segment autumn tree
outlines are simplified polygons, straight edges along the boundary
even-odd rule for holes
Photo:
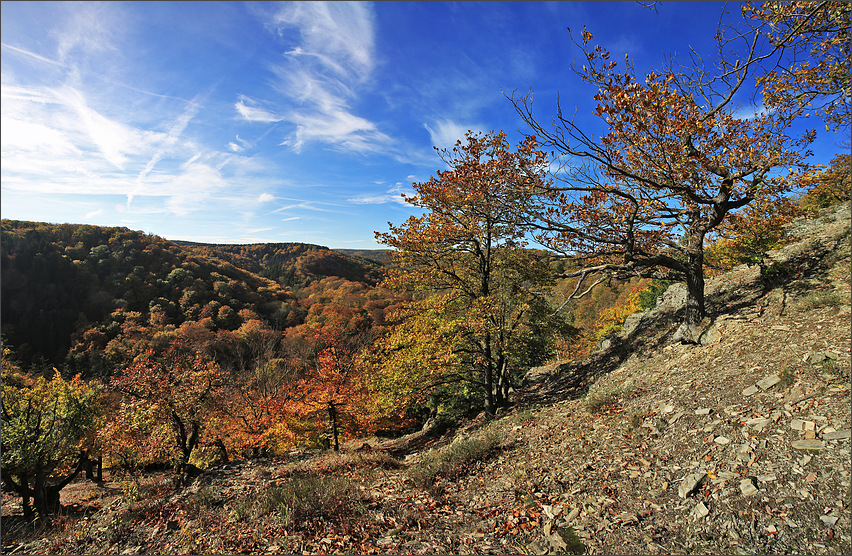
[[[467,322],[462,312],[448,310],[455,299],[451,294],[434,294],[423,299],[407,302],[396,308],[389,316],[391,327],[363,353],[363,360],[369,370],[370,386],[378,414],[388,416],[402,416],[409,408],[431,405],[434,412],[441,401],[430,398],[443,387],[452,388],[458,393],[470,385],[477,385],[480,377],[477,368],[466,363],[466,351]],[[482,389],[477,387],[477,392],[481,405]]]
[[[293,385],[292,392],[287,397],[289,410],[302,418],[315,423],[323,416],[327,418],[331,436],[331,445],[335,451],[339,450],[339,437],[343,431],[350,434],[369,430],[373,416],[369,414],[369,390],[367,381],[359,361],[359,354],[370,342],[369,332],[345,331],[338,326],[316,326],[313,339],[318,349],[316,359],[302,378]]]
[[[59,508],[59,493],[83,468],[85,455],[80,449],[80,441],[90,432],[97,414],[98,389],[89,386],[78,377],[65,381],[57,370],[50,379],[23,372],[10,359],[11,353],[4,347],[2,362],[2,477],[4,485],[22,497],[24,516],[28,520],[33,518],[33,506],[38,515],[44,518],[57,512]]]
[[[737,116],[733,100],[758,66],[727,58],[718,62],[722,75],[708,76],[700,63],[692,73],[671,69],[638,77],[629,61],[622,70],[603,47],[592,45],[592,34],[584,29],[579,46],[587,63],[576,70],[581,79],[597,89],[595,111],[608,130],[597,137],[564,114],[558,104],[552,126],[542,123],[532,111],[532,95],[511,97],[516,109],[543,144],[556,150],[562,162],[553,182],[539,188],[535,212],[537,236],[546,245],[582,263],[583,267],[567,275],[579,278],[576,285],[606,276],[648,276],[684,279],[688,290],[684,319],[675,337],[688,344],[699,341],[699,324],[705,316],[704,289],[704,241],[707,234],[722,223],[729,214],[757,200],[770,202],[781,198],[791,187],[786,171],[802,166],[812,134],[795,139],[786,132],[803,107],[783,102],[773,109],[745,119]],[[748,59],[758,56],[753,48]]]
[[[848,200],[852,197],[852,156],[848,153],[841,153],[834,157],[827,168],[820,167],[817,173],[804,176],[796,184],[804,190],[800,200],[800,204],[803,210],[811,212]]]
[[[284,392],[291,388],[299,377],[302,366],[299,355],[293,353],[294,344],[307,351],[307,347],[300,342],[288,342],[282,345],[282,335],[271,330],[257,320],[248,320],[234,333],[233,344],[225,351],[238,354],[229,382],[226,386],[221,411],[226,417],[219,432],[222,437],[226,437],[234,448],[255,455],[279,450],[291,444],[292,434],[287,425],[288,416],[283,407]]]
[[[826,129],[839,129],[848,131],[850,124],[850,102],[852,98],[852,74],[849,69],[852,62],[852,43],[849,38],[852,27],[852,4],[845,1],[785,1],[774,0],[757,3],[749,1],[741,8],[748,31],[738,28],[725,29],[720,39],[724,41],[732,41],[744,36],[765,39],[769,46],[759,55],[751,57],[749,61],[759,64],[764,68],[756,80],[763,93],[763,103],[769,109],[795,104],[822,115],[826,121]]]
[[[216,413],[223,387],[228,377],[215,362],[206,357],[200,352],[176,344],[171,346],[161,355],[150,350],[139,357],[119,375],[112,379],[111,387],[125,396],[119,413],[125,417],[125,426],[133,428],[135,424],[139,434],[127,438],[127,429],[117,429],[116,441],[142,439],[149,454],[140,454],[144,457],[168,458],[175,463],[178,471],[182,473],[187,471],[192,452],[198,447],[205,429],[212,421]],[[116,451],[123,447],[113,445],[106,448]]]
[[[465,143],[458,141],[453,149],[440,152],[447,167],[425,182],[414,184],[416,196],[404,197],[407,202],[425,211],[423,216],[410,218],[400,226],[390,224],[390,232],[376,234],[378,241],[395,249],[393,260],[396,267],[389,276],[388,285],[416,292],[420,297],[438,293],[450,296],[445,306],[449,312],[446,318],[457,321],[462,314],[468,321],[465,349],[467,365],[476,370],[477,381],[485,393],[485,409],[492,414],[504,397],[498,383],[507,369],[508,358],[512,348],[512,331],[528,312],[527,302],[538,288],[536,282],[543,276],[536,273],[537,263],[531,258],[521,263],[519,256],[526,242],[521,209],[527,202],[532,185],[543,181],[548,160],[546,154],[537,150],[535,139],[528,138],[512,150],[504,133],[477,134],[468,132]]]

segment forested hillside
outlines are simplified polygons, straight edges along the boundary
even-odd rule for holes
[[[374,285],[382,278],[381,265],[377,259],[361,256],[359,251],[350,252],[330,249],[321,246],[299,243],[276,243],[241,245],[211,245],[177,241],[177,243],[200,255],[222,259],[236,266],[273,280],[285,286],[302,287],[313,281],[326,277],[333,276]]]
[[[88,375],[104,372],[135,357],[157,333],[185,329],[195,322],[211,333],[236,330],[248,321],[258,321],[268,329],[282,330],[304,324],[318,293],[329,294],[347,284],[346,288],[364,291],[373,287],[381,277],[380,264],[308,244],[274,244],[229,246],[174,242],[124,228],[104,228],[82,225],[2,221],[2,330],[7,347],[13,347],[22,364],[68,365],[70,370]],[[317,305],[312,313],[322,312]]]

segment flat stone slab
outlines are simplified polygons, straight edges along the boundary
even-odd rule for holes
[[[816,439],[805,439],[801,440],[795,441],[790,445],[795,449],[806,450],[820,450],[825,448],[825,444],[821,441]]]
[[[580,511],[579,507],[574,507],[576,508],[571,509],[566,519],[568,523],[571,523],[579,515]]]
[[[740,482],[739,488],[743,496],[750,496],[755,494],[759,492],[751,479],[745,479]]]
[[[848,429],[847,430],[830,432],[823,432],[823,440],[849,440],[852,435],[852,430]]]
[[[771,420],[767,418],[757,417],[759,418],[753,418],[746,421],[746,425],[752,426],[754,428],[758,430],[762,430]]]
[[[580,516],[580,508],[572,508],[570,512],[568,512],[568,518],[567,516],[568,523],[570,523],[575,520],[579,514]]]
[[[672,416],[672,417],[668,419],[668,423],[671,424],[675,423],[679,418],[683,416],[685,412],[681,411],[680,411],[676,413]]]
[[[753,385],[748,387],[743,390],[742,391],[742,395],[745,396],[750,396],[758,392],[759,391],[758,387]]]
[[[702,519],[709,514],[709,510],[702,502],[698,502],[691,512],[691,515],[695,521]]]
[[[756,386],[764,390],[768,389],[777,384],[781,381],[781,377],[776,374],[765,377],[756,383]]]
[[[685,476],[678,490],[678,496],[681,498],[686,498],[693,492],[694,492],[707,473],[702,472],[700,473],[693,473]]]
[[[820,516],[820,520],[828,526],[831,527],[835,525],[838,520],[838,516],[828,515],[822,515],[824,516]]]

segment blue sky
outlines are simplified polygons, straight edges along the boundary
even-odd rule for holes
[[[306,3],[182,2],[2,2],[2,218],[126,227],[174,239],[219,243],[308,242],[339,248],[376,248],[373,233],[416,213],[399,196],[444,166],[432,147],[449,147],[468,130],[505,130],[516,143],[527,130],[503,92],[534,90],[536,112],[547,121],[553,116],[557,89],[566,112],[572,112],[594,132],[602,131],[592,113],[594,93],[569,70],[578,53],[566,28],[582,30],[584,24],[618,61],[628,52],[638,71],[661,66],[668,55],[710,50],[723,2],[672,2],[659,4],[656,13],[634,2],[310,2]],[[837,149],[837,138],[823,133],[814,147],[816,162],[825,163]]]

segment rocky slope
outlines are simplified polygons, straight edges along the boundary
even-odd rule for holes
[[[763,267],[743,267],[707,282],[709,316],[700,347],[672,343],[683,295],[676,285],[661,298],[656,309],[631,317],[620,334],[587,360],[531,370],[515,406],[490,420],[481,416],[454,434],[416,444],[419,450],[398,461],[381,449],[389,446],[372,438],[340,455],[294,455],[290,460],[241,462],[208,471],[188,489],[175,493],[161,484],[141,485],[146,497],[127,496],[128,482],[83,487],[102,509],[45,538],[3,542],[8,553],[415,553],[751,554],[755,553],[850,554],[850,208],[848,203],[826,212],[820,220],[793,222],[791,232],[800,240],[773,254]],[[324,482],[312,491],[314,501],[336,489],[342,498],[329,497],[324,510],[296,516],[266,502],[275,488],[289,489],[305,476],[347,480],[343,487]],[[500,440],[423,489],[415,485],[419,469],[470,441],[488,437]]]

